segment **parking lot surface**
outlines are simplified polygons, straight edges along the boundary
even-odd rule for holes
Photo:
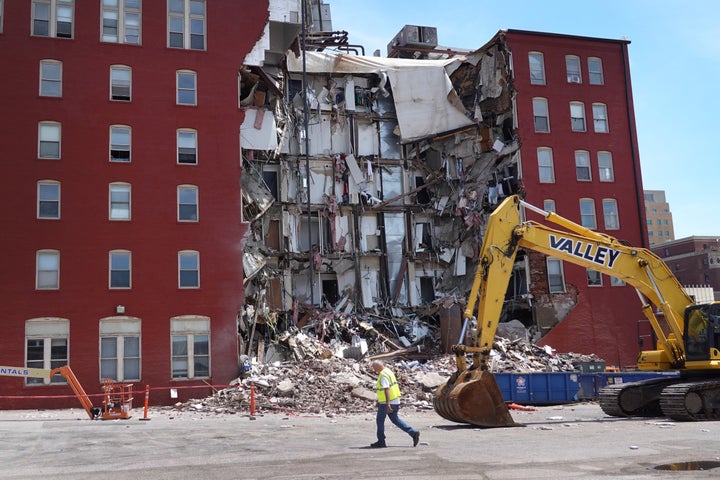
[[[265,413],[254,416],[200,411],[196,412],[151,408],[146,421],[140,409],[129,420],[89,420],[83,410],[0,411],[0,478],[5,479],[223,479],[439,479],[633,479],[720,478],[720,422],[675,423],[662,418],[628,419],[607,417],[595,403],[540,407],[533,411],[513,411],[514,419],[525,426],[514,428],[482,429],[448,422],[431,411],[414,411],[407,406],[400,415],[421,432],[420,444],[413,449],[411,438],[388,422],[386,427],[388,449],[371,449],[367,446],[374,441],[374,414],[363,414],[331,417]],[[672,468],[691,468],[682,472]]]

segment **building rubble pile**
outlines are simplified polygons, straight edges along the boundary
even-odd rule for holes
[[[281,336],[292,353],[283,360],[254,361],[246,364],[247,371],[240,377],[232,381],[228,387],[219,390],[209,397],[176,404],[177,410],[216,413],[248,413],[253,402],[257,413],[270,412],[283,412],[289,414],[323,414],[329,416],[372,412],[375,408],[375,386],[376,376],[370,369],[370,360],[378,358],[386,362],[395,372],[401,387],[404,403],[418,410],[431,410],[433,393],[455,370],[454,354],[418,357],[418,347],[399,348],[400,353],[395,355],[381,354],[345,357],[347,349],[356,354],[361,347],[352,347],[337,341],[326,343],[313,336],[298,332]],[[601,361],[596,355],[566,354],[554,354],[551,348],[537,346],[522,339],[497,337],[491,353],[490,366],[492,372],[567,372],[580,370],[580,363]],[[385,343],[390,340],[381,335],[374,338],[374,343]],[[374,344],[369,350],[384,350]]]

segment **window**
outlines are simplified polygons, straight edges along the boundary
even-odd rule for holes
[[[547,212],[555,212],[556,214],[556,204],[554,200],[550,199],[545,199],[543,202],[543,209]]]
[[[195,251],[182,251],[178,253],[179,283],[179,288],[199,288],[199,253]]]
[[[37,36],[64,38],[72,38],[73,32],[74,0],[33,0],[32,5],[32,35]]]
[[[198,164],[197,153],[197,132],[192,130],[177,130],[177,163],[182,164]]]
[[[56,122],[41,122],[39,125],[39,135],[38,158],[45,159],[59,159],[61,150],[61,125]]]
[[[197,187],[189,185],[183,185],[178,187],[177,191],[178,211],[178,221],[185,221],[194,222],[198,221],[198,191]]]
[[[118,101],[130,101],[131,97],[132,71],[130,67],[118,65],[110,66],[110,99]]]
[[[593,104],[592,109],[593,112],[594,130],[597,133],[608,133],[609,129],[607,117],[607,112],[606,105],[602,104]]]
[[[549,256],[546,260],[549,290],[550,293],[565,293],[565,288],[564,277],[562,260],[550,257]]]
[[[535,132],[550,132],[549,122],[549,118],[548,107],[547,99],[541,98],[533,98],[533,104],[534,122]]]
[[[552,152],[551,148],[544,148],[542,147],[537,149],[539,176],[539,183],[554,183],[554,170]]]
[[[3,0],[0,0],[0,33],[4,32],[3,31],[3,20],[4,16],[3,14],[4,4]]]
[[[571,102],[570,105],[571,127],[572,131],[577,132],[585,132],[586,130],[584,104],[579,102]]]
[[[658,237],[662,237],[663,236],[663,232],[662,231],[658,231],[657,234]]]
[[[565,56],[566,63],[567,81],[569,83],[581,83],[581,78],[580,57],[572,55]]]
[[[610,276],[610,284],[612,287],[625,286],[626,282],[625,281],[621,279],[616,277]]]
[[[608,152],[598,152],[597,156],[599,175],[599,180],[602,182],[614,182],[614,172],[613,168],[612,155]]]
[[[172,48],[177,48],[205,50],[205,0],[168,0],[168,5],[169,9],[168,16],[168,46]]]
[[[140,379],[140,366],[141,362],[140,347],[141,320],[132,318],[111,318],[100,320],[100,379],[108,378],[118,381],[136,381]]]
[[[647,219],[646,221],[647,225],[652,225],[652,219]]]
[[[141,0],[102,0],[101,41],[106,42],[133,44],[140,44]]]
[[[598,271],[589,268],[586,269],[587,277],[587,286],[603,286],[602,278],[602,274]]]
[[[130,127],[124,126],[110,126],[110,162],[131,162],[131,131]]]
[[[656,219],[656,223],[657,225],[661,225],[661,219]]]
[[[588,57],[588,69],[589,83],[592,85],[600,85],[604,84],[603,72],[601,59],[596,57]]]
[[[576,177],[578,181],[591,181],[591,169],[589,153],[586,151],[575,151],[575,157]]]
[[[208,377],[210,373],[209,337],[210,329],[210,318],[202,316],[183,316],[171,318],[172,364],[172,378],[189,378]]]
[[[131,253],[128,251],[115,250],[117,251],[111,251],[109,255],[109,288],[114,289],[127,289],[131,288]]]
[[[37,198],[38,196],[37,218],[44,219],[60,219],[60,183],[56,181],[39,181],[38,184]]]
[[[109,220],[130,220],[131,216],[131,187],[127,184],[116,183],[109,186]]]
[[[40,96],[61,97],[62,95],[62,62],[54,60],[40,60]]]
[[[42,250],[37,252],[36,263],[36,289],[41,290],[55,290],[59,289],[59,268],[60,256],[58,251],[50,250]]]
[[[177,72],[177,105],[197,105],[197,75],[193,72],[181,71],[183,72]]]
[[[545,78],[544,63],[543,54],[538,52],[530,52],[529,55],[530,83],[536,85],[545,85]]]
[[[26,352],[26,368],[53,369],[69,364],[68,350],[69,336],[69,321],[65,319],[51,318],[28,319],[25,324]],[[26,384],[30,385],[35,384],[66,383],[64,377],[58,375],[47,379],[26,377]]]
[[[594,200],[585,198],[586,199],[580,199],[580,203],[581,225],[588,228],[593,229],[597,229],[596,217],[595,213]]]

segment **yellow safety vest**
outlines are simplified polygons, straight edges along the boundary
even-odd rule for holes
[[[379,373],[376,384],[376,389],[378,398],[378,402],[382,403],[386,402],[385,392],[381,382],[381,379],[384,375],[387,379],[389,384],[389,401],[395,400],[401,396],[400,389],[395,376],[392,371],[386,368]]]

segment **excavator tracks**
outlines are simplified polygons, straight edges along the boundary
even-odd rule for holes
[[[660,405],[660,396],[664,388],[673,383],[677,379],[651,379],[634,382],[609,385],[601,390],[599,396],[599,403],[602,410],[610,416],[623,417],[651,417],[663,415]]]
[[[687,421],[720,420],[720,380],[710,380],[708,381],[697,381],[673,384],[665,388],[662,392],[660,403],[663,415],[675,420]]]

